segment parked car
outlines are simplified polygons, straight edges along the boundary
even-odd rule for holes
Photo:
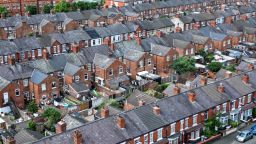
[[[256,135],[256,124],[254,124],[251,128],[251,133],[254,135]]]
[[[236,140],[240,142],[244,142],[248,140],[253,138],[253,133],[252,135],[251,131],[247,130],[246,130],[239,132],[239,133],[236,138]]]

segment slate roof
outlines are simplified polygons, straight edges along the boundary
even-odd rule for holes
[[[176,85],[172,83],[169,84],[169,85],[162,93],[166,95],[171,96],[176,95],[173,93],[173,89]],[[182,90],[180,91],[181,93],[186,91],[189,89],[187,87],[183,86],[177,86]]]
[[[78,93],[82,92],[89,91],[88,85],[87,87],[86,84],[83,82],[78,82],[80,83],[75,82],[70,85],[72,88],[73,89]]]
[[[89,35],[84,31],[80,30],[72,30],[74,31],[69,31],[64,33],[64,36],[67,43],[78,42],[82,41],[82,40],[86,41],[91,39]]]
[[[0,76],[0,90],[1,90],[5,88],[6,88],[6,85],[7,87],[10,83],[11,82],[6,79]]]
[[[113,62],[114,64],[115,59],[113,58],[108,57],[108,56],[96,53],[94,59],[93,58],[93,63],[97,66],[104,69],[108,68]]]
[[[29,143],[33,141],[36,141],[44,137],[43,135],[36,131],[34,131],[27,129],[21,129],[16,135],[15,133],[14,139],[16,140],[16,144],[22,144]]]
[[[35,69],[32,74],[31,77],[31,81],[36,84],[39,84],[48,77],[48,75],[40,71]]]
[[[171,48],[165,46],[152,43],[151,44],[151,52],[150,53],[160,56],[166,56],[170,50]]]
[[[66,128],[66,130],[68,130],[76,128],[81,126],[85,124],[86,123],[88,122],[82,118],[75,116],[71,115],[73,114],[68,114],[64,116],[63,119],[67,125]]]
[[[77,66],[70,63],[66,63],[66,65],[63,72],[65,72],[63,73],[71,76],[74,76],[80,69],[81,68]]]
[[[143,92],[136,89],[136,90],[133,91],[127,99],[127,103],[131,104],[136,107],[140,106],[139,105],[139,100],[143,100],[144,103],[145,101],[145,104],[148,104],[153,102],[157,100],[158,99],[154,97],[146,94]]]
[[[166,97],[157,101],[137,108],[130,111],[124,112],[117,115],[124,117],[125,121],[125,128],[123,129],[118,128],[116,124],[116,115],[101,119],[95,121],[84,125],[80,127],[67,131],[63,133],[47,137],[35,142],[39,144],[49,143],[53,142],[57,144],[62,143],[71,143],[72,139],[72,132],[77,129],[81,132],[84,140],[89,143],[100,143],[104,144],[109,143],[119,143],[129,139],[134,138],[167,125],[169,125],[177,121],[188,117],[211,108],[235,98],[241,97],[256,90],[255,88],[256,84],[255,77],[256,79],[256,71],[251,71],[246,73],[250,76],[250,84],[244,84],[241,80],[241,76],[244,74],[237,75],[231,78],[215,82],[205,86],[197,88],[190,90],[196,92],[196,97],[194,102],[192,103],[188,100],[187,95],[187,91],[174,96]],[[221,83],[225,86],[225,93],[219,93],[217,90],[217,86]],[[155,115],[152,111],[153,106],[158,105],[160,108],[160,115]]]

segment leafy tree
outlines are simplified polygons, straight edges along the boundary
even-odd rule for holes
[[[179,75],[189,72],[194,72],[196,70],[195,65],[195,60],[191,58],[187,57],[180,57],[176,59],[173,63],[172,67]]]
[[[3,13],[3,16],[7,16],[8,11],[6,7],[0,6],[0,14],[2,15]]]
[[[50,12],[53,8],[53,6],[49,4],[47,4],[43,6],[43,12],[46,13],[50,13]]]
[[[234,72],[236,71],[235,65],[236,66],[235,64],[232,64],[230,65],[223,68],[229,71]]]
[[[219,62],[210,62],[212,63],[208,64],[207,68],[211,71],[213,72],[217,72],[222,68],[222,64]]]
[[[36,123],[34,121],[30,120],[27,124],[27,128],[34,131],[36,130]]]
[[[205,62],[208,63],[212,62],[214,59],[214,54],[210,53],[205,57]]]
[[[253,108],[252,113],[252,115],[255,119],[256,115],[256,108]]]
[[[38,107],[36,103],[33,101],[31,101],[28,105],[27,109],[28,109],[29,112],[36,113],[38,111]]]
[[[61,118],[61,114],[57,109],[53,108],[48,108],[43,112],[42,116],[45,118],[51,119],[53,122],[53,123],[57,123],[60,119]]]
[[[37,7],[33,5],[27,5],[25,9],[25,11],[31,13],[29,14],[33,15],[37,14]]]
[[[216,117],[215,115],[213,118],[209,118],[209,119],[205,121],[204,126],[205,124],[205,131],[204,129],[203,133],[206,137],[210,137],[219,133],[218,132],[215,128],[216,127],[220,127],[221,125],[221,124],[217,118]]]
[[[62,2],[57,3],[54,8],[55,12],[69,12],[70,10],[70,6],[71,8],[70,3],[64,1],[60,1]]]

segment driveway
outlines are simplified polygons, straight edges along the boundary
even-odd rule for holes
[[[225,137],[222,137],[221,139],[211,143],[212,144],[242,144],[238,142],[235,140],[235,138],[238,133],[236,132],[233,133]],[[256,144],[256,136],[254,136],[254,138],[250,140],[245,142],[244,144]],[[250,124],[252,125],[249,125],[242,129],[240,131],[248,129],[250,129],[250,127],[254,124]]]

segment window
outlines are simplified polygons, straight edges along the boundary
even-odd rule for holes
[[[180,131],[182,131],[183,130],[184,120],[180,120]]]
[[[220,117],[220,122],[223,124],[227,124],[228,122],[228,116],[223,116],[225,117]]]
[[[193,126],[196,125],[197,125],[197,114],[193,116]]]
[[[153,140],[153,132],[150,132],[150,143],[151,143],[155,142]]]
[[[88,80],[88,76],[87,72],[84,76],[84,79],[87,80]]]
[[[242,97],[242,105],[246,104],[245,103],[245,97],[246,96]]]
[[[172,124],[171,125],[171,134],[170,135],[176,134],[175,133],[175,123],[174,123]]]
[[[188,50],[186,50],[185,53],[185,55],[188,55]]]
[[[52,82],[52,89],[55,89],[56,87],[56,82],[54,82],[56,81]]]
[[[27,87],[28,85],[28,79],[24,79],[23,82],[24,87]]]
[[[173,56],[173,60],[176,60],[177,56],[175,53]]]
[[[123,67],[121,66],[119,66],[119,74],[122,74],[123,72]]]
[[[191,54],[194,54],[194,49],[192,47],[191,52]]]
[[[18,89],[15,90],[15,95],[18,96],[20,96],[20,90]]]
[[[41,84],[41,90],[44,91],[46,90],[46,84]]]
[[[112,76],[113,74],[113,69],[111,69],[113,68],[109,69],[109,76]]]
[[[223,107],[222,113],[226,113],[226,111],[227,103],[225,103],[222,105]]]
[[[38,49],[38,56],[42,56],[42,50],[40,49]]]
[[[239,98],[239,107],[243,106],[242,105],[242,98]]]
[[[208,111],[205,111],[204,114],[204,120],[207,120],[208,118]]]
[[[186,118],[185,121],[185,129],[188,128],[188,118]]]
[[[251,102],[251,98],[252,94],[248,94],[248,98],[247,103],[250,103]]]
[[[148,134],[145,134],[144,137],[144,143],[147,144],[148,142]]]
[[[217,114],[220,110],[220,108],[219,104],[216,108],[216,109]]]
[[[158,140],[161,140],[162,138],[162,128],[161,128],[157,130]]]
[[[88,71],[91,71],[92,67],[90,63],[87,64]]]
[[[167,62],[171,61],[170,60],[170,56],[167,56],[166,59]]]
[[[140,62],[139,60],[139,66],[140,68],[144,66],[144,63],[142,59]]]
[[[79,82],[80,77],[79,76],[75,76],[75,81],[78,82]]]
[[[236,109],[235,108],[235,106],[236,100],[232,101],[231,104],[232,110]]]
[[[151,65],[151,59],[148,59],[148,65]]]
[[[140,139],[140,137],[139,137],[135,139],[134,140],[134,144],[141,144]]]

